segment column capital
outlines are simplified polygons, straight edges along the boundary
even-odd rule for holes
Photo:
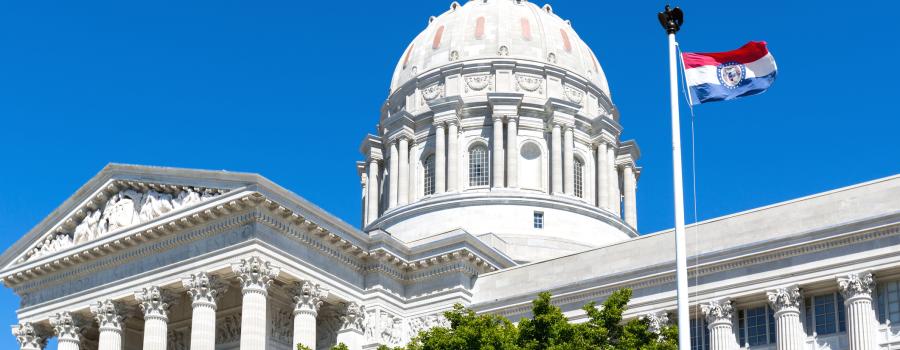
[[[204,271],[197,274],[192,274],[188,277],[182,279],[182,286],[187,289],[187,293],[191,298],[193,307],[202,306],[210,306],[215,308],[217,300],[227,291],[228,285],[217,276],[211,275]]]
[[[767,291],[767,298],[772,309],[777,313],[784,311],[792,311],[799,312],[802,300],[801,293],[798,285],[792,285],[790,286],[782,287],[770,290]]]
[[[55,334],[59,339],[60,342],[71,342],[80,343],[81,339],[80,338],[82,327],[85,323],[84,319],[78,314],[72,314],[69,312],[60,312],[62,313],[57,313],[50,317],[50,324]]]
[[[101,330],[110,330],[119,332],[123,332],[125,316],[131,311],[123,304],[110,299],[106,299],[97,302],[90,306],[90,311],[94,318],[97,322]]]
[[[850,273],[845,276],[836,277],[839,289],[845,300],[862,297],[871,298],[875,285],[874,275],[869,271],[858,272]]]
[[[47,338],[52,335],[51,331],[39,325],[35,325],[30,322],[26,322],[12,326],[12,333],[19,344],[21,349],[42,349],[46,346]]]
[[[340,330],[343,331],[352,330],[361,333],[364,331],[365,307],[354,302],[350,302],[346,307],[344,313],[340,316],[341,324]]]
[[[174,304],[175,299],[173,295],[167,291],[157,286],[152,286],[135,292],[135,297],[139,304],[145,319],[152,318],[156,318],[164,320],[168,320],[167,314],[170,306]]]
[[[324,300],[329,294],[328,290],[323,288],[319,284],[315,284],[309,281],[300,281],[302,282],[297,282],[291,287],[290,291],[293,296],[292,298],[295,304],[294,315],[301,313],[308,313],[314,315],[316,315]]]
[[[271,265],[270,262],[263,260],[256,256],[247,259],[243,259],[239,262],[232,264],[232,270],[238,277],[243,293],[254,292],[266,293],[267,289],[280,272],[280,268]]]
[[[731,323],[732,316],[734,311],[731,300],[723,297],[722,299],[714,300],[701,305],[701,310],[709,324],[725,322]]]
[[[653,312],[647,313],[641,316],[641,318],[647,321],[650,331],[654,333],[660,334],[665,327],[669,324],[668,311],[659,311],[657,312]]]

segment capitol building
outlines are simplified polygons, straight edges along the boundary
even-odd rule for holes
[[[629,118],[617,111],[608,81],[593,51],[554,8],[520,0],[475,0],[449,5],[401,52],[374,133],[362,137],[356,170],[360,178],[359,222],[347,223],[285,188],[257,174],[113,164],[107,166],[1,255],[0,279],[21,298],[17,324],[10,326],[21,350],[44,350],[51,338],[64,350],[227,350],[295,349],[297,344],[325,350],[340,342],[355,350],[405,344],[421,330],[448,324],[441,314],[458,302],[479,312],[502,315],[514,321],[529,315],[532,301],[541,291],[552,291],[554,301],[574,323],[587,319],[580,307],[626,287],[635,291],[625,318],[646,318],[654,328],[672,321],[676,310],[674,231],[640,232],[636,196],[641,173],[639,143],[619,137]],[[687,228],[692,350],[775,349],[781,350],[900,349],[900,179],[898,175],[701,222]]]

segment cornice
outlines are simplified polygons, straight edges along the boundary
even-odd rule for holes
[[[762,250],[754,254],[749,254],[688,266],[688,277],[692,280],[724,271],[744,269],[752,266],[833,249],[883,238],[900,236],[900,222],[843,233],[816,240]],[[553,300],[556,305],[576,304],[581,305],[590,301],[600,300],[623,288],[635,290],[675,283],[675,272],[668,263],[642,268],[614,276],[605,276],[594,282],[594,286],[573,290],[573,286],[558,286]],[[510,299],[515,301],[504,306],[497,302],[488,302],[469,306],[481,313],[491,313],[508,317],[523,314],[530,310],[530,302],[533,295],[512,295]],[[758,285],[761,281],[746,281],[701,292],[691,302],[692,306],[714,299],[718,296],[729,294],[727,290],[745,285]],[[666,302],[665,300],[655,300],[641,304],[631,304],[629,308],[636,309],[650,304],[655,305]],[[834,267],[817,265],[816,269],[829,269]],[[833,275],[822,279],[834,281]],[[591,284],[591,281],[582,281],[581,284]],[[729,295],[733,298],[743,297],[740,295]],[[707,260],[701,255],[698,260]],[[688,261],[694,261],[695,257],[690,257]],[[564,287],[565,291],[557,292]],[[674,302],[674,296],[669,301]],[[766,291],[760,290],[761,295]]]

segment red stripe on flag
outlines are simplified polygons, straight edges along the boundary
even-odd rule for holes
[[[765,56],[768,52],[765,41],[751,41],[740,48],[732,51],[712,53],[693,53],[683,52],[683,62],[686,69],[709,65],[717,66],[722,63],[735,62],[745,64],[753,62]]]

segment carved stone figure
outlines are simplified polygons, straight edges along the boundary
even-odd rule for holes
[[[139,193],[133,190],[125,190],[114,195],[104,208],[102,217],[100,222],[99,235],[102,236],[117,229],[130,226],[139,222],[138,206],[143,196]]]
[[[94,210],[88,214],[76,228],[74,234],[74,243],[77,244],[89,241],[96,238],[96,234],[98,231],[98,226],[102,212],[99,210]]]
[[[172,211],[174,207],[172,203],[172,196],[169,194],[156,192],[151,190],[144,197],[142,204],[141,204],[139,216],[140,222],[146,222],[161,216],[168,212]]]

